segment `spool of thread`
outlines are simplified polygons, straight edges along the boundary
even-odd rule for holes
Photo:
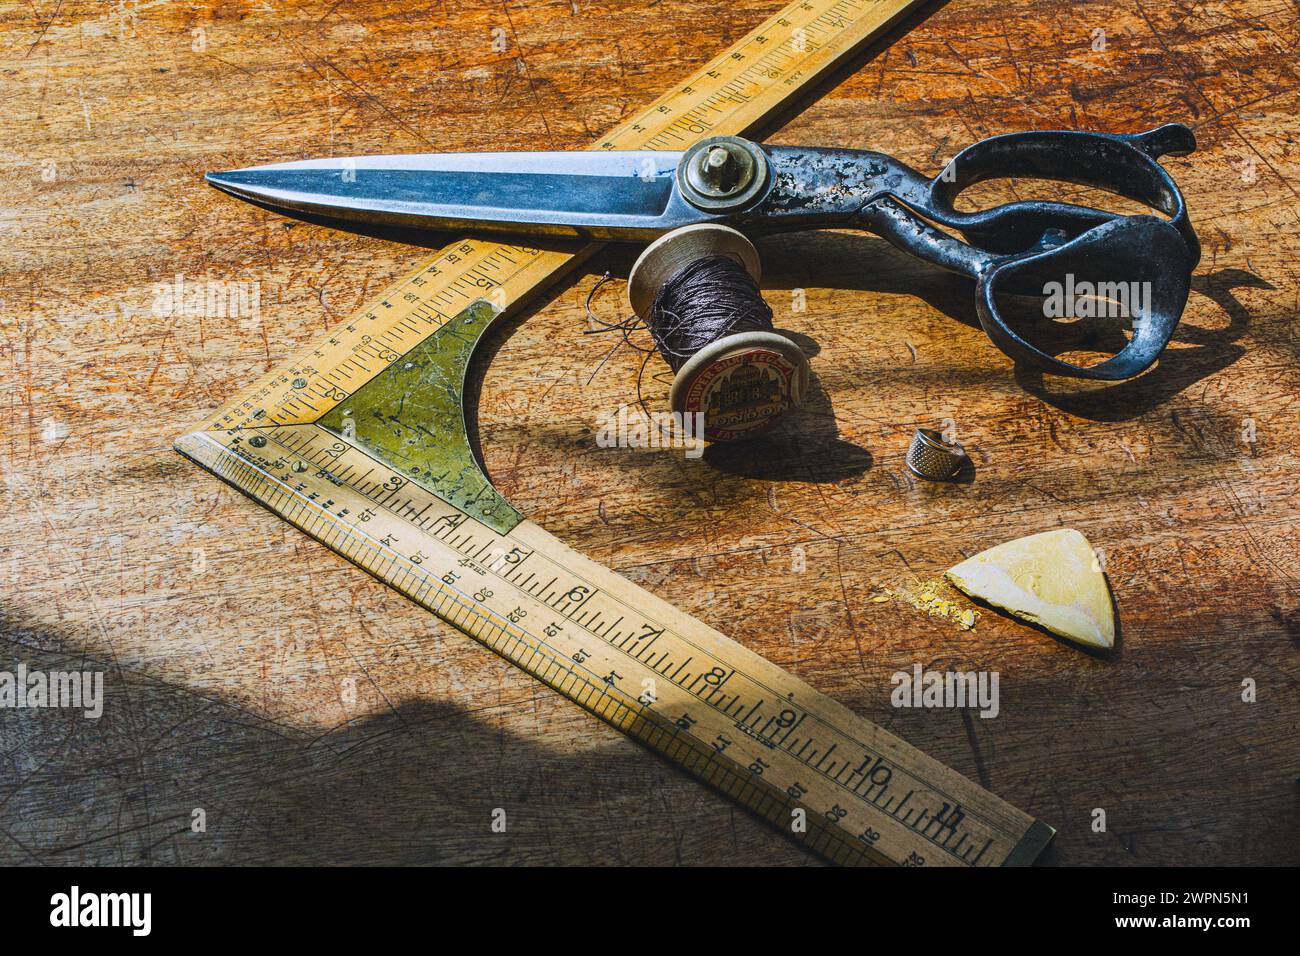
[[[792,340],[772,329],[772,312],[759,292],[760,260],[754,245],[741,233],[723,225],[698,224],[669,232],[650,245],[635,262],[629,278],[628,295],[632,309],[649,330],[662,357],[676,373],[669,393],[672,410],[685,416],[703,412],[704,438],[715,443],[752,438],[774,425],[786,412],[800,404],[810,376],[807,358]]]

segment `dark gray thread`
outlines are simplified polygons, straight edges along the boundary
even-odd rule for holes
[[[763,298],[756,283],[740,262],[728,255],[713,255],[696,260],[671,277],[657,293],[646,324],[660,352],[673,370],[678,371],[697,351],[722,338],[743,331],[772,331],[772,311]]]

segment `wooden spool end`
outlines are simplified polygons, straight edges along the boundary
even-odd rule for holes
[[[772,427],[787,411],[801,404],[810,373],[806,356],[790,338],[774,331],[743,331],[719,339],[693,355],[677,372],[669,392],[672,411],[684,415],[703,414],[704,438],[712,442],[734,441],[753,437]],[[655,298],[663,285],[693,261],[713,255],[727,255],[738,261],[758,284],[762,271],[757,250],[743,234],[727,226],[701,223],[669,232],[650,245],[635,262],[629,278],[628,295],[632,309],[644,321],[648,321]]]

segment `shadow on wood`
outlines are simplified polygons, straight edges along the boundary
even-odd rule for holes
[[[698,864],[726,862],[727,844],[743,843],[745,857],[785,864],[817,862],[809,852],[629,740],[563,751],[492,725],[491,715],[469,713],[452,701],[396,700],[390,711],[351,719],[323,732],[266,719],[258,710],[207,692],[151,677],[137,668],[95,658],[59,639],[0,619],[0,670],[13,671],[20,660],[30,671],[103,671],[103,715],[89,720],[80,710],[47,708],[6,711],[0,723],[0,749],[6,763],[0,778],[0,865],[274,864]],[[664,826],[639,827],[633,822],[650,814]],[[505,832],[492,830],[497,811],[504,811]],[[194,832],[200,810],[205,830]]]

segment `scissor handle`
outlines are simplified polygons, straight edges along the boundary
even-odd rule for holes
[[[988,336],[1009,356],[1056,375],[1102,380],[1130,379],[1150,367],[1164,350],[1181,316],[1200,249],[1180,190],[1158,161],[1160,155],[1183,155],[1195,149],[1194,134],[1181,124],[1168,124],[1143,133],[1122,135],[1065,131],[1015,133],[986,139],[962,150],[942,174],[927,182],[906,170],[888,194],[878,196],[857,212],[857,222],[916,256],[976,279],[978,317]],[[1117,354],[1095,366],[1065,362],[1034,345],[1002,315],[996,297],[1002,293],[1046,295],[1053,284],[1066,282],[1087,288],[1139,292],[1125,303],[1133,323],[1133,336]],[[969,214],[954,209],[954,199],[967,187],[988,179],[1009,177],[1047,179],[1100,188],[1144,204],[1168,216],[1128,216],[1068,203],[1040,201],[1013,202]],[[936,227],[936,223],[963,233],[966,243]]]
[[[1153,216],[1113,217],[1071,239],[1061,232],[1049,231],[1032,247],[1022,252],[1000,255],[972,246],[938,229],[891,196],[870,203],[859,215],[860,224],[921,259],[976,279],[978,320],[992,341],[1008,356],[1055,375],[1109,381],[1131,378],[1148,369],[1162,353],[1180,319],[1188,295],[1195,259],[1181,233],[1167,221]],[[1113,357],[1090,367],[1063,361],[1035,345],[1002,316],[997,297],[1001,293],[1048,295],[1052,283],[1071,284],[1080,291],[1085,285],[1099,292],[1101,286],[1125,292],[1125,304],[1133,324],[1133,337]]]
[[[1112,219],[1061,245],[1048,244],[1026,254],[1005,256],[994,261],[977,279],[977,310],[982,327],[1004,353],[1054,375],[1108,381],[1128,379],[1148,369],[1161,355],[1179,321],[1187,300],[1194,261],[1183,237],[1170,223],[1153,216],[1134,216]],[[1123,307],[1132,323],[1132,337],[1116,355],[1095,365],[1085,366],[1064,361],[1035,346],[1002,317],[997,300],[998,292],[1032,289],[1041,295],[1052,283],[1065,283],[1087,284],[1099,294],[1103,286],[1123,293]]]
[[[1184,198],[1171,176],[1157,161],[1162,155],[1186,155],[1196,147],[1193,131],[1180,124],[1167,124],[1142,133],[1124,134],[1066,131],[1040,131],[1006,134],[985,139],[961,151],[942,174],[929,181],[927,195],[898,197],[934,221],[962,232],[972,243],[987,251],[1005,253],[1025,250],[1035,245],[1048,230],[1057,230],[1071,239],[1120,215],[1070,203],[1039,201],[1014,202],[971,213],[957,211],[954,199],[969,186],[991,179],[1016,177],[1052,180],[1099,188],[1130,199],[1163,213],[1184,241],[1195,265],[1200,255],[1199,244],[1190,223]]]

